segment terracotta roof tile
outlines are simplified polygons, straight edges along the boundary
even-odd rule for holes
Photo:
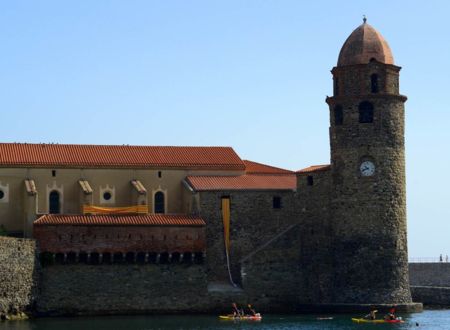
[[[294,172],[292,171],[263,164],[247,160],[243,160],[244,163],[246,167],[246,173],[249,174],[293,174]]]
[[[241,176],[189,176],[186,180],[189,185],[196,191],[227,190],[294,190],[296,187],[296,175],[243,175]]]
[[[323,171],[329,170],[331,167],[331,165],[314,165],[300,170],[295,173],[307,173]]]
[[[64,225],[87,226],[168,226],[205,226],[206,224],[202,218],[194,216],[186,215],[151,214],[141,215],[74,215],[48,214],[42,216],[35,221],[34,220],[34,225]]]
[[[165,146],[129,146],[107,145],[83,145],[49,144],[5,143],[0,143],[0,167],[10,166],[45,167],[68,167],[77,168],[84,167],[117,168],[126,167],[137,168],[160,167],[206,169],[244,170],[246,166],[231,147],[187,147]]]

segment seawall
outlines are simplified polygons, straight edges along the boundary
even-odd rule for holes
[[[450,263],[438,262],[440,263],[409,263],[409,270],[411,293],[414,301],[420,301],[429,306],[450,307]]]
[[[64,264],[52,263],[41,267],[36,256],[37,248],[33,240],[0,237],[0,314],[19,315],[21,311],[40,315],[80,315],[166,313],[220,313],[229,311],[231,301],[243,306],[250,302],[261,312],[277,313],[322,311],[333,312],[367,309],[367,306],[359,306],[347,305],[343,306],[314,304],[316,297],[303,297],[312,283],[303,278],[299,263],[300,253],[293,242],[298,235],[297,230],[292,230],[286,235],[282,235],[260,251],[243,259],[241,272],[243,289],[234,288],[225,282],[212,282],[208,277],[209,271],[207,263],[172,263],[164,264],[148,263],[140,264],[136,263],[88,264],[84,263]],[[431,294],[427,291],[422,295],[427,299]],[[405,306],[410,310],[415,306]],[[325,281],[319,285],[326,285]]]
[[[116,264],[110,265],[94,265],[78,264],[76,265],[54,265],[43,268],[40,285],[41,295],[37,305],[38,314],[50,315],[67,314],[77,315],[98,314],[161,313],[196,312],[202,312],[208,309],[206,274],[202,265],[157,265],[153,264],[139,265]]]
[[[0,237],[0,314],[4,316],[9,315],[18,315],[22,312],[30,313],[34,308],[37,298],[38,293],[37,284],[39,280],[39,263],[35,257],[36,249],[36,244],[34,240],[4,237]]]

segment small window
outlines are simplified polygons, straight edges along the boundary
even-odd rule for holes
[[[343,110],[342,106],[338,105],[334,108],[334,113],[335,125],[343,125]]]
[[[313,186],[314,182],[313,176],[307,176],[307,185],[309,186]]]
[[[334,81],[334,95],[337,96],[339,95],[339,82],[338,78],[335,78]]]
[[[4,198],[5,194],[3,190],[0,190],[0,200]]]
[[[158,171],[158,178],[162,178],[162,171]]]
[[[52,177],[56,177],[56,170],[52,170]]]
[[[371,77],[371,92],[373,93],[377,93],[379,92],[378,79],[378,75],[376,74],[372,74]]]
[[[362,123],[372,123],[373,121],[373,117],[374,109],[372,103],[365,101],[363,102],[361,102],[359,106],[359,122]]]
[[[111,192],[107,191],[108,192],[104,192],[103,195],[103,199],[107,201],[109,201],[112,197],[112,196]]]
[[[273,208],[276,209],[281,209],[282,204],[281,201],[281,197],[277,196],[274,196],[273,199]]]

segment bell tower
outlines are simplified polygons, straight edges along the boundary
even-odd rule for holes
[[[399,304],[411,303],[408,274],[406,223],[405,154],[404,143],[404,104],[407,98],[399,93],[399,75],[400,67],[396,66],[389,46],[380,33],[367,23],[365,18],[364,23],[357,27],[346,40],[340,52],[337,65],[332,70],[334,86],[333,96],[327,98],[330,114],[330,134],[332,183],[331,218],[334,236],[334,278],[333,303],[366,304],[392,303]]]

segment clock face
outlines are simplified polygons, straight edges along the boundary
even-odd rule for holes
[[[360,171],[362,176],[372,176],[375,172],[375,166],[373,162],[369,161],[365,161],[361,163],[360,167]]]

